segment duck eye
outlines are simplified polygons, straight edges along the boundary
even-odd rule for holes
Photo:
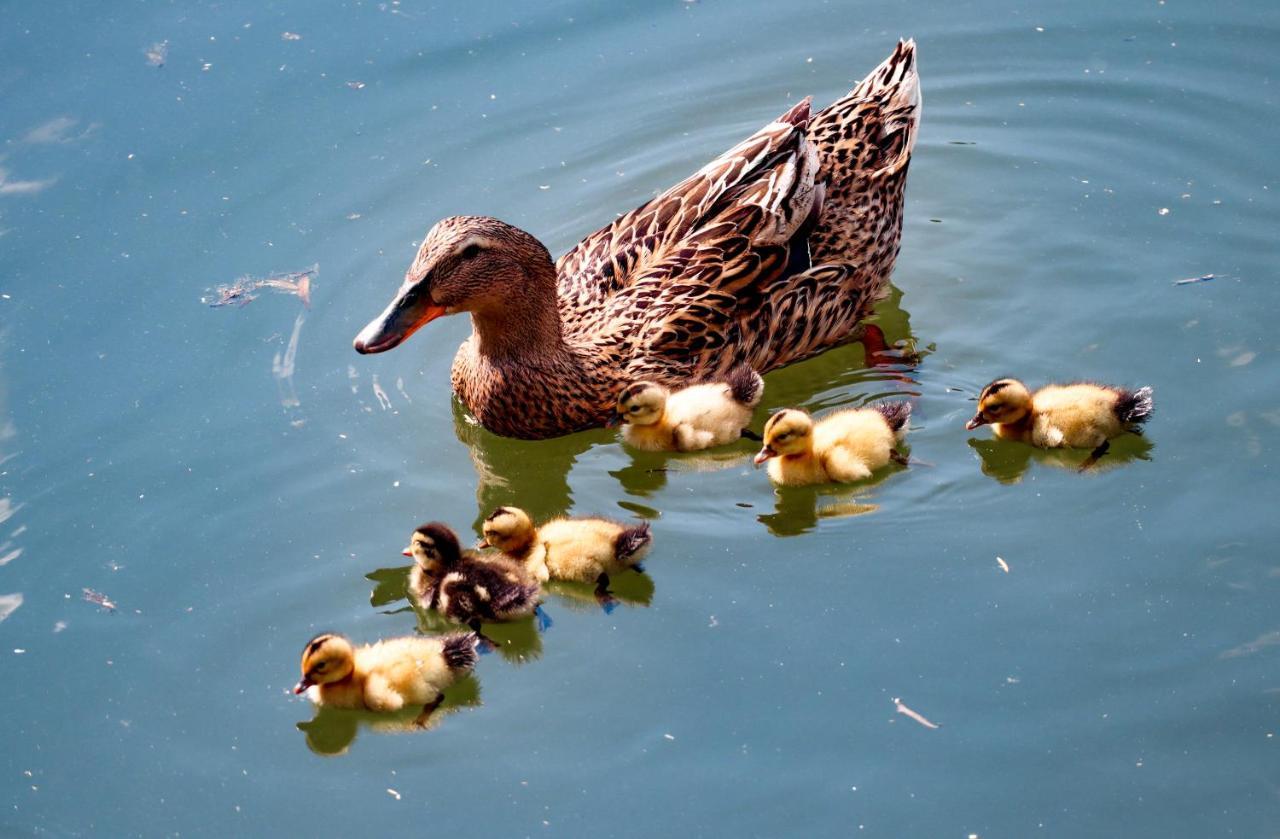
[[[480,250],[480,246],[477,244],[470,244],[462,250],[460,255],[463,260],[470,260],[477,256]]]
[[[312,669],[316,672],[322,671],[327,667],[327,662],[321,661],[314,665]]]
[[[638,413],[642,408],[638,405],[634,405],[629,408],[630,413]]]

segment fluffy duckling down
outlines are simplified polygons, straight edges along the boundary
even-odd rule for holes
[[[1090,383],[1079,383],[1064,385],[1050,384],[1034,392],[1018,379],[1002,378],[991,382],[980,393],[977,412],[965,426],[970,430],[990,423],[997,438],[1024,442],[1040,448],[1074,447],[1094,449],[1093,460],[1105,453],[1109,440],[1126,432],[1141,433],[1141,427],[1153,413],[1153,392],[1149,386],[1133,390]]]
[[[646,451],[697,451],[734,442],[742,436],[754,437],[748,428],[754,409],[762,398],[764,386],[762,378],[747,365],[740,365],[729,372],[724,381],[693,385],[674,391],[654,382],[642,381],[633,383],[619,393],[616,409],[618,420],[625,424],[622,432],[623,440],[632,447]]]
[[[797,486],[835,482],[852,482],[867,478],[892,460],[905,463],[905,457],[895,450],[895,444],[905,436],[911,410],[911,404],[902,400],[879,403],[871,407],[838,411],[815,421],[807,412],[797,409],[785,409],[774,414],[765,425],[764,445],[755,458],[756,465],[768,462],[769,476],[776,485]]]
[[[433,637],[409,636],[387,639],[358,647],[341,634],[323,633],[310,640],[303,651],[301,661],[302,677],[293,690],[295,694],[306,694],[316,705],[394,713],[406,707],[424,706],[416,722],[422,725],[443,700],[443,692],[462,675],[472,670],[476,660],[477,636],[472,632]]]
[[[433,610],[457,623],[467,625],[479,634],[482,621],[502,622],[519,619],[537,613],[544,628],[549,623],[539,611],[539,582],[521,564],[501,555],[482,555],[472,551],[463,551],[453,530],[438,522],[431,522],[416,528],[404,553],[416,560],[409,577],[409,594],[422,609]],[[481,635],[482,639],[491,644],[497,643]]]
[[[608,591],[610,575],[629,569],[642,570],[640,562],[651,547],[652,537],[648,523],[627,525],[603,518],[556,518],[537,528],[524,510],[513,507],[498,507],[486,520],[483,527],[485,543],[498,549],[505,555],[520,562],[540,581],[555,580],[596,583],[596,596],[608,611],[615,602]]]

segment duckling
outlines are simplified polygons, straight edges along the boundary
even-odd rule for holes
[[[743,436],[758,440],[757,436],[747,428],[754,409],[763,395],[763,379],[744,363],[732,369],[724,381],[692,385],[675,391],[653,381],[636,381],[619,392],[616,411],[618,421],[625,423],[622,434],[624,441],[632,447],[646,451],[696,451],[733,442]]]
[[[434,610],[454,622],[467,625],[488,645],[500,645],[480,632],[481,621],[509,621],[538,613],[541,628],[549,625],[539,607],[539,582],[530,575],[521,564],[498,555],[484,556],[472,551],[462,551],[455,533],[440,522],[431,522],[416,528],[404,553],[414,558],[415,564],[410,573],[409,587],[411,598],[424,609]]]
[[[478,636],[473,632],[431,637],[411,636],[397,637],[358,647],[341,634],[322,633],[309,641],[303,651],[301,662],[302,678],[293,689],[295,694],[306,694],[316,705],[352,709],[364,708],[381,712],[395,712],[406,706],[422,705],[423,709],[417,720],[418,725],[425,726],[430,715],[443,702],[443,691],[475,666]]]
[[[774,414],[767,422],[764,431],[764,445],[754,459],[756,466],[769,460],[769,476],[774,483],[785,486],[798,486],[832,482],[850,482],[864,479],[891,461],[906,464],[907,458],[893,448],[905,435],[911,410],[910,403],[903,401],[881,402],[871,407],[838,411],[822,418],[816,423],[806,411],[795,409],[785,409]]]
[[[1074,447],[1092,449],[1090,456],[1080,468],[1088,469],[1110,448],[1109,440],[1126,432],[1141,433],[1142,426],[1153,414],[1153,391],[1150,386],[1133,390],[1091,383],[1047,385],[1032,393],[1022,381],[1004,377],[988,384],[979,395],[978,410],[965,426],[970,430],[990,423],[997,438],[1024,442],[1040,448]]]
[[[513,507],[498,507],[486,520],[483,527],[485,545],[495,547],[505,555],[520,562],[541,582],[549,579],[596,583],[596,597],[606,612],[612,611],[617,601],[609,591],[609,576],[630,569],[643,572],[640,562],[651,546],[652,538],[648,523],[630,526],[602,518],[557,518],[537,528],[524,510]]]

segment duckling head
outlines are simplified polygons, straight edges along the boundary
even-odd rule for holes
[[[404,549],[403,554],[414,558],[415,562],[424,568],[430,569],[434,566],[447,567],[454,565],[461,557],[461,549],[456,534],[447,526],[438,522],[431,522],[419,526],[412,535],[409,545]]]
[[[478,314],[506,312],[531,295],[555,289],[556,272],[547,249],[534,236],[494,218],[479,216],[458,216],[441,220],[429,231],[398,292],[384,312],[368,324],[354,339],[354,348],[361,353],[378,353],[394,348],[427,323],[439,317],[465,311]]]
[[[532,520],[524,510],[514,507],[497,507],[483,524],[484,541],[480,547],[493,547],[506,553],[518,553],[527,547],[533,540],[536,534]]]
[[[350,641],[343,636],[331,633],[323,633],[315,637],[308,642],[302,653],[301,668],[302,678],[293,689],[295,694],[303,693],[312,686],[339,681],[348,677],[354,668],[354,648]]]
[[[773,457],[798,454],[808,451],[812,445],[813,420],[805,411],[794,409],[785,409],[772,415],[765,425],[763,436],[763,445],[753,462],[758,466]]]
[[[989,383],[979,395],[978,410],[966,425],[966,429],[972,430],[982,425],[993,423],[1003,424],[1016,423],[1023,419],[1030,411],[1032,399],[1030,390],[1020,380],[1009,378],[1002,378]]]
[[[654,382],[641,381],[629,385],[619,393],[616,409],[617,421],[639,425],[651,425],[657,423],[662,417],[669,394],[668,389]]]

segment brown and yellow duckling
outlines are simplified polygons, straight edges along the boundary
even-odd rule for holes
[[[293,690],[295,694],[305,694],[317,705],[349,709],[365,709],[381,712],[396,712],[407,706],[424,706],[416,722],[422,726],[443,700],[443,692],[460,676],[472,670],[476,660],[477,634],[463,633],[433,637],[409,636],[387,639],[358,647],[341,634],[323,633],[309,641],[303,651],[301,662],[302,677]]]
[[[764,445],[755,457],[756,466],[769,461],[769,476],[776,485],[797,486],[836,482],[852,482],[867,478],[891,461],[905,464],[908,459],[894,448],[905,435],[911,411],[910,403],[903,401],[889,401],[865,408],[843,410],[824,416],[816,422],[807,412],[797,409],[785,409],[774,414],[765,425]]]
[[[625,424],[622,432],[623,440],[632,447],[646,451],[697,451],[734,442],[743,436],[759,440],[748,428],[754,408],[760,403],[764,386],[762,378],[746,364],[731,369],[723,381],[697,384],[673,391],[655,381],[639,381],[628,386],[619,393],[617,405],[617,420]]]
[[[1093,449],[1081,469],[1091,467],[1109,448],[1109,440],[1126,432],[1139,433],[1153,411],[1153,391],[1149,386],[1134,390],[1091,383],[1049,384],[1033,392],[1020,380],[1003,377],[988,384],[979,395],[978,410],[965,426],[969,431],[990,423],[997,438],[1021,441],[1040,448],[1076,447]]]
[[[416,528],[404,553],[416,560],[409,579],[410,596],[423,609],[434,610],[451,621],[469,626],[485,643],[498,646],[497,642],[483,635],[480,629],[482,621],[505,622],[537,614],[540,627],[547,628],[551,623],[539,606],[540,582],[520,564],[499,554],[486,555],[462,550],[454,530],[438,522],[431,522]]]
[[[597,600],[608,613],[616,606],[616,600],[609,591],[609,576],[627,570],[643,571],[640,562],[651,547],[652,537],[648,523],[628,525],[602,518],[558,518],[536,527],[526,512],[516,507],[498,507],[486,520],[483,527],[485,543],[502,551],[504,555],[519,562],[540,581],[555,580],[595,583]]]

